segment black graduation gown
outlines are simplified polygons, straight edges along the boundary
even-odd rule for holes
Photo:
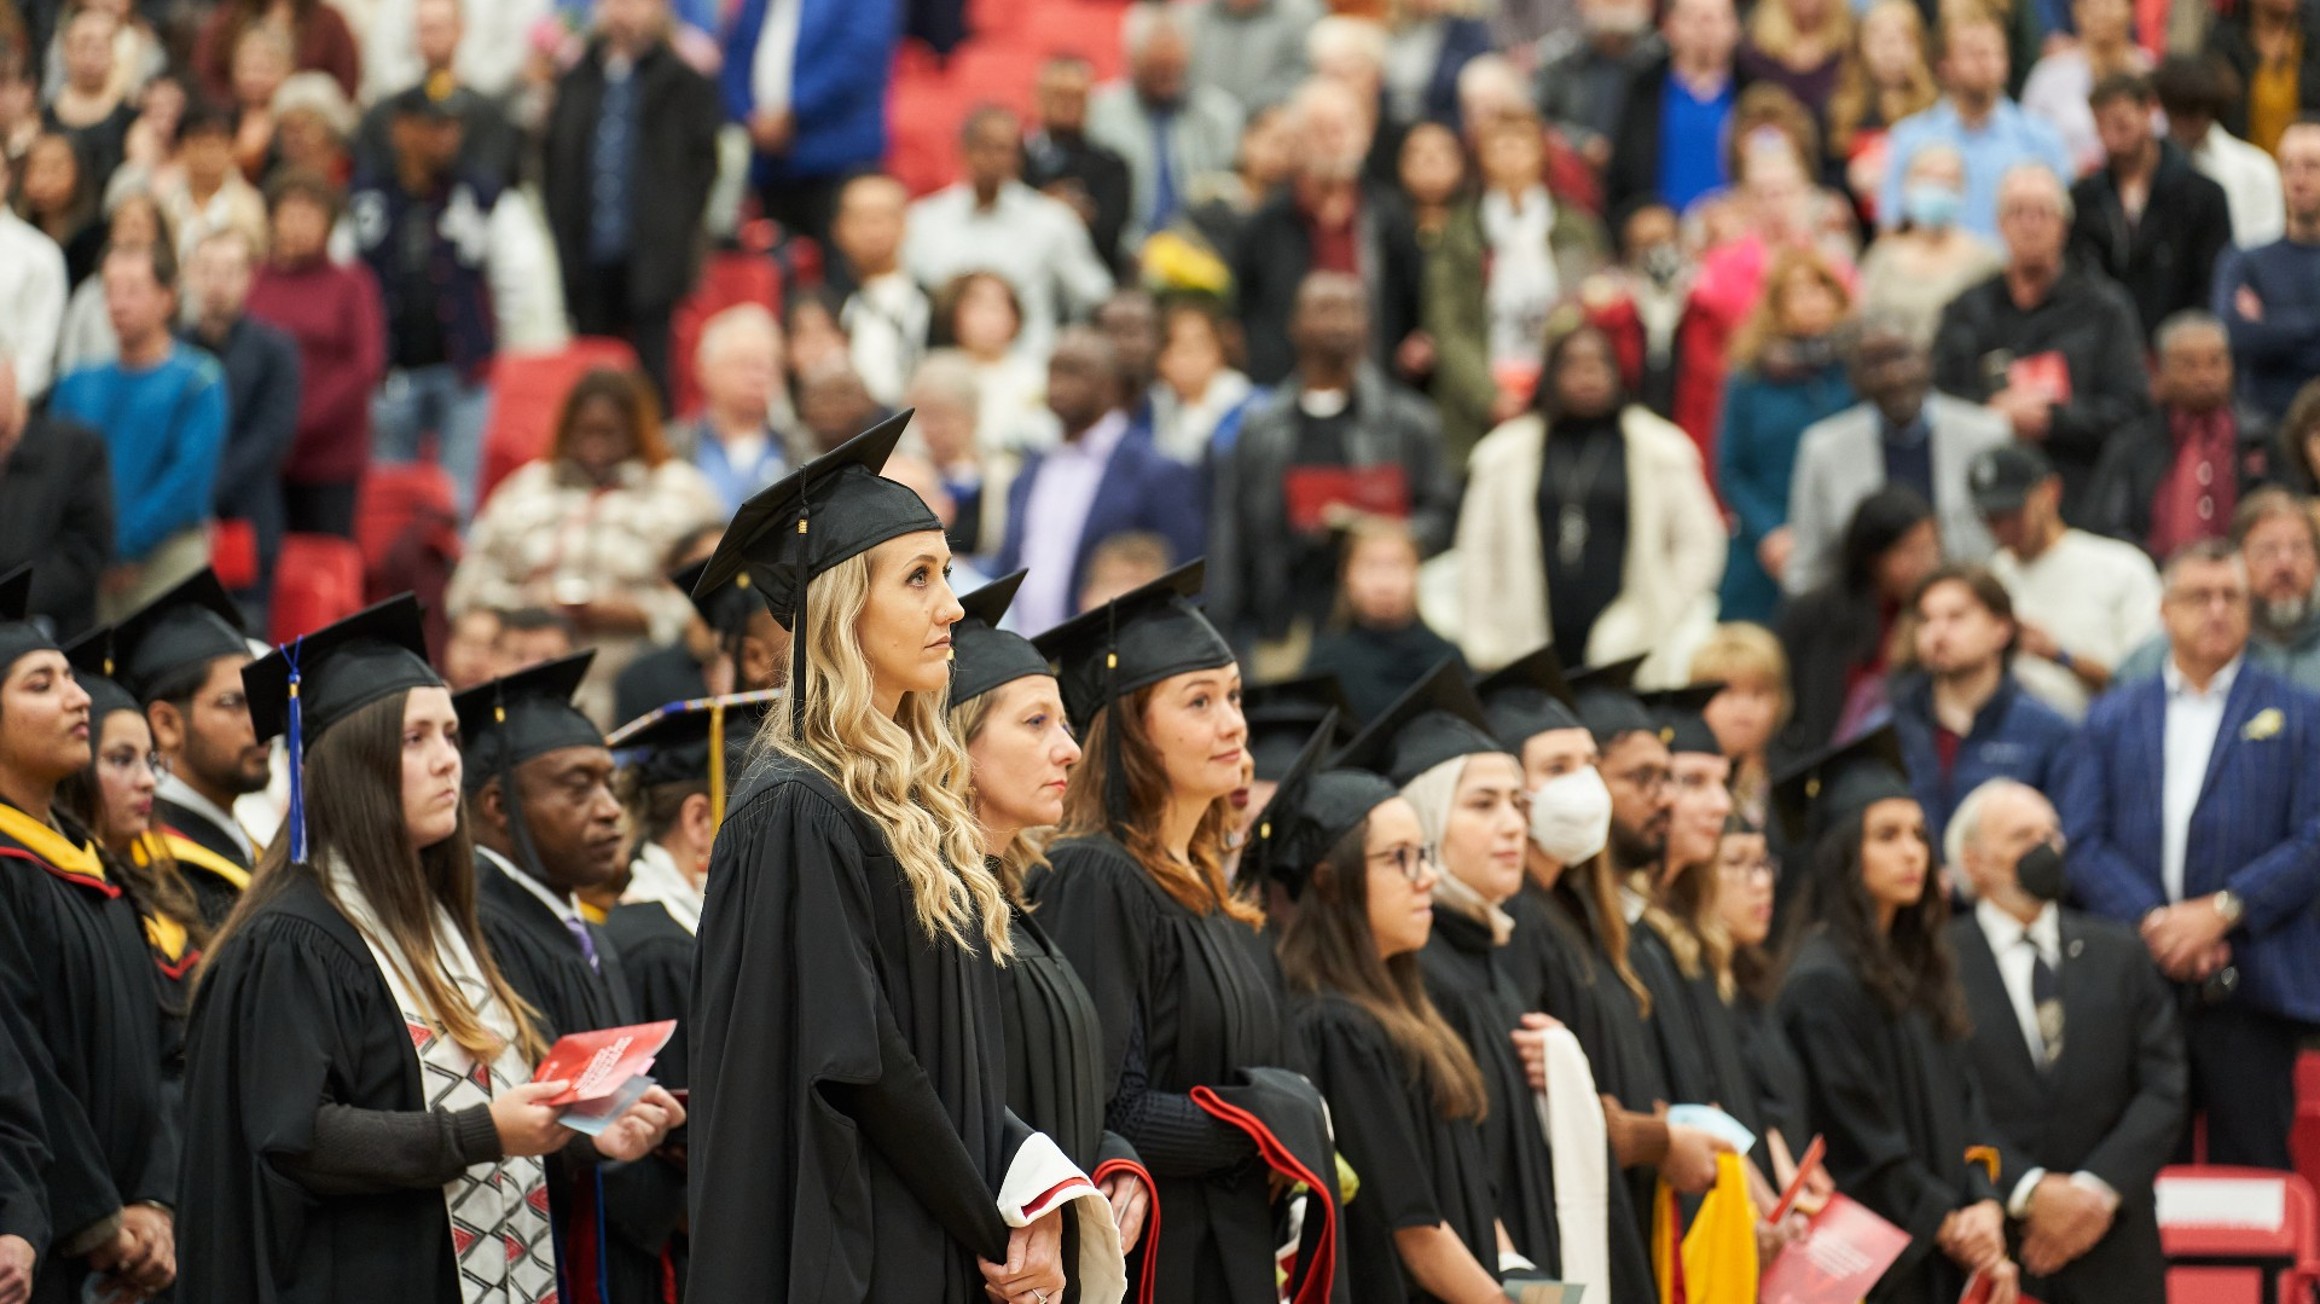
[[[1741,1016],[1735,1006],[1724,1001],[1713,974],[1705,972],[1685,978],[1685,999],[1708,1071],[1709,1092],[1704,1101],[1718,1106],[1760,1138],[1750,1157],[1770,1181],[1774,1176],[1765,1135],[1767,1124],[1761,1096],[1742,1050]],[[1801,1156],[1801,1150],[1792,1150],[1792,1155]]]
[[[173,834],[209,855],[192,854],[173,848],[186,881],[192,889],[203,920],[213,931],[221,925],[238,902],[253,866],[234,839],[206,816],[166,800],[156,800],[153,815],[165,834]],[[220,872],[215,862],[205,863],[212,856],[230,870],[240,870],[239,876]]]
[[[22,1048],[25,1037],[15,1026],[13,1012],[0,1004],[0,1236],[16,1236],[28,1241],[43,1261],[48,1254],[50,1230],[43,1176],[48,1154],[32,1068]]]
[[[47,1210],[55,1241],[66,1241],[132,1203],[149,1200],[175,1204],[179,1156],[176,1112],[163,1081],[168,1032],[157,977],[136,905],[114,880],[72,874],[17,838],[0,833],[0,1006],[16,1031],[34,1087],[51,1157],[45,1176]],[[86,1269],[80,1261],[65,1262],[51,1251],[34,1286],[35,1301],[77,1301]]]
[[[461,1297],[443,1188],[387,1189],[360,1195],[317,1195],[273,1160],[312,1153],[317,1113],[327,1103],[374,1111],[415,1112],[427,1109],[419,1066],[403,1014],[360,933],[328,902],[310,869],[294,867],[280,890],[210,957],[188,1030],[187,1127],[183,1185],[178,1197],[178,1298],[190,1304],[235,1300],[238,1304],[459,1304]]]
[[[1373,1016],[1342,995],[1324,993],[1294,1002],[1291,1015],[1293,1031],[1308,1072],[1329,1103],[1339,1150],[1358,1175],[1361,1189],[1344,1209],[1344,1236],[1353,1304],[1395,1304],[1436,1299],[1409,1278],[1392,1236],[1398,1230],[1448,1224],[1486,1270],[1497,1276],[1496,1212],[1482,1127],[1478,1120],[1446,1118],[1435,1105],[1432,1092]]]
[[[1142,1167],[1134,1148],[1103,1126],[1113,1082],[1105,1073],[1101,1027],[1095,1004],[1063,953],[1032,916],[1018,907],[1010,913],[1014,956],[1001,973],[1009,1108],[1026,1124],[1048,1135],[1083,1172],[1093,1175],[1106,1162],[1123,1161]],[[1076,1257],[1077,1222],[1066,1220],[1067,1263]],[[1062,1298],[1078,1299],[1076,1282]]]
[[[1667,941],[1646,916],[1630,926],[1630,963],[1651,996],[1651,1009],[1643,1021],[1650,1034],[1649,1044],[1658,1062],[1670,1104],[1710,1102],[1717,1088],[1686,980]]]
[[[1779,1130],[1793,1158],[1800,1160],[1812,1134],[1804,1069],[1780,1024],[1776,1009],[1742,994],[1733,1004],[1741,1055],[1755,1093],[1760,1118],[1766,1129]]]
[[[1510,1035],[1527,1011],[1505,963],[1505,949],[1494,944],[1489,926],[1454,911],[1437,909],[1431,939],[1419,955],[1428,993],[1440,1013],[1473,1052],[1491,1096],[1483,1130],[1492,1168],[1498,1215],[1516,1249],[1550,1276],[1561,1272],[1551,1155],[1529,1080]]]
[[[1944,1041],[1927,1015],[1913,1010],[1897,1018],[1885,1012],[1826,934],[1808,938],[1790,968],[1778,1002],[1780,1020],[1805,1069],[1809,1119],[1827,1141],[1827,1169],[1837,1188],[1911,1235],[1910,1245],[1868,1296],[1878,1304],[1950,1304],[1962,1291],[1964,1275],[1935,1245],[1939,1224],[1951,1212],[1997,1194],[1983,1166],[1965,1160],[1968,1147],[1998,1143],[1985,1118],[1966,1043]]]
[[[1007,1111],[999,970],[978,946],[926,935],[882,831],[821,774],[777,757],[755,768],[736,793],[715,848],[696,970],[691,1070],[692,1300],[928,1301],[972,1304],[985,1298],[976,1256],[1004,1257],[1006,1234],[995,1205],[1005,1169],[1029,1131]]]
[[[1108,836],[1067,839],[1050,848],[1051,867],[1032,885],[1041,923],[1065,954],[1093,998],[1100,1019],[1106,1079],[1119,1082],[1133,1043],[1139,1048],[1144,1089],[1187,1130],[1215,1144],[1194,1143],[1201,1152],[1236,1157],[1203,1167],[1179,1161],[1184,1131],[1156,1131],[1123,1095],[1115,1095],[1106,1119],[1138,1150],[1154,1177],[1164,1217],[1158,1240],[1157,1298],[1167,1304],[1274,1304],[1273,1227],[1265,1173],[1251,1144],[1211,1119],[1190,1117],[1190,1103],[1168,1100],[1200,1086],[1225,1087],[1243,1067],[1288,1066],[1278,977],[1256,932],[1220,910],[1198,915],[1165,894],[1126,849]]]
[[[657,1154],[630,1164],[581,1165],[560,1154],[549,1160],[550,1189],[559,1236],[559,1269],[567,1277],[567,1300],[590,1301],[601,1295],[614,1304],[638,1304],[663,1298],[667,1271],[663,1257],[681,1211],[684,1174]],[[632,1004],[622,954],[601,926],[587,924],[599,961],[593,969],[568,928],[551,908],[492,861],[479,855],[477,864],[479,913],[484,936],[507,981],[540,1015],[541,1033],[550,1040],[567,1033],[628,1026],[639,1021]],[[594,1269],[596,1245],[602,1245],[603,1289],[586,1279]]]
[[[672,1092],[689,1088],[691,997],[696,939],[660,903],[651,902],[615,907],[600,930],[611,939],[625,975],[633,1017],[640,1023],[674,1020],[678,1025],[654,1062],[653,1077]],[[677,1299],[684,1298],[683,1286],[690,1262],[689,1241],[678,1221],[684,1210],[684,1174],[673,1167],[674,1187],[661,1208],[660,1217],[669,1227],[663,1255]],[[680,1128],[670,1141],[680,1145],[688,1130]]]

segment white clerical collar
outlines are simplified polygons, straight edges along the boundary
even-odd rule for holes
[[[205,818],[229,837],[242,854],[246,862],[254,863],[257,858],[254,843],[229,811],[222,810],[173,772],[162,776],[156,791],[157,799],[179,806]]]
[[[567,897],[561,899],[546,886],[497,852],[478,846],[476,852],[489,860],[505,875],[550,908],[560,920],[568,922],[582,919],[575,904]]]

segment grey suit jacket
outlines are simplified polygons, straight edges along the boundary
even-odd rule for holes
[[[1886,484],[1878,416],[1873,406],[1864,403],[1817,422],[1803,433],[1792,476],[1788,526],[1793,531],[1794,551],[1783,582],[1789,594],[1803,594],[1834,578],[1840,566],[1843,532],[1860,502]],[[1931,433],[1936,512],[1944,557],[1950,561],[1985,562],[1996,547],[1971,501],[1967,474],[1974,459],[1984,449],[2012,441],[2011,427],[2003,418],[1985,408],[1931,392],[1924,403]]]
[[[1102,86],[1090,99],[1086,127],[1087,139],[1119,154],[1130,167],[1133,201],[1124,243],[1133,249],[1147,233],[1159,171],[1154,122],[1129,82],[1119,81]],[[1194,179],[1206,174],[1231,170],[1238,148],[1242,112],[1230,97],[1213,86],[1189,85],[1170,129],[1173,180],[1180,205],[1188,201]]]

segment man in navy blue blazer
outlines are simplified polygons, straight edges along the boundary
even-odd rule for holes
[[[2287,1169],[2294,1107],[2294,1063],[2301,1042],[2320,1016],[2320,699],[2244,658],[2250,630],[2250,590],[2245,563],[2224,542],[2210,541],[2187,548],[2166,567],[2162,611],[2170,650],[2162,676],[2119,686],[2095,706],[2066,765],[2062,803],[2072,888],[2091,911],[2138,926],[2154,962],[2183,988],[2194,1108],[2207,1110],[2208,1162]]]
[[[1206,493],[1196,470],[1167,458],[1156,447],[1147,428],[1135,428],[1122,408],[1123,376],[1114,345],[1101,333],[1077,326],[1060,333],[1050,356],[1047,402],[1062,426],[1062,443],[1028,459],[1009,487],[1006,529],[995,563],[1003,574],[1022,567],[1030,570],[1014,605],[1014,617],[1025,634],[1037,634],[1075,614],[1092,554],[1107,537],[1130,532],[1151,532],[1168,539],[1177,565],[1201,554],[1206,530]]]

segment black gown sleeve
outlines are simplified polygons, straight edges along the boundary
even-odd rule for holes
[[[500,1159],[503,1152],[488,1103],[462,1110],[382,1111],[329,1103],[317,1110],[311,1147],[305,1154],[278,1157],[276,1166],[305,1189],[322,1196],[356,1195],[444,1186],[466,1168]]]
[[[1328,1101],[1339,1150],[1361,1180],[1358,1200],[1377,1200],[1385,1227],[1395,1231],[1438,1226],[1446,1222],[1445,1202],[1435,1188],[1431,1166],[1420,1150],[1417,1140],[1424,1121],[1410,1117],[1408,1084],[1391,1059],[1382,1031],[1363,1014],[1339,1001],[1324,999],[1300,1011],[1297,1020],[1298,1038],[1312,1079]]]
[[[1107,1112],[1107,1125],[1123,1139],[1132,1138],[1134,1152],[1142,1155],[1147,1168],[1156,1176],[1195,1177],[1230,1171],[1257,1158],[1255,1146],[1246,1134],[1225,1125],[1198,1107],[1188,1094],[1152,1090],[1144,1052],[1143,1024],[1139,1010],[1129,1029],[1129,1046],[1115,1098]]]
[[[42,1176],[48,1157],[32,1072],[20,1048],[24,1038],[11,1019],[0,1012],[0,1236],[16,1236],[28,1241],[45,1260],[51,1233]]]
[[[46,1202],[57,1253],[70,1258],[88,1252],[124,1204],[97,1133],[83,1105],[61,1077],[48,1042],[39,1034],[43,979],[35,961],[44,931],[42,884],[28,880],[33,871],[24,871],[27,882],[12,884],[16,891],[0,896],[0,1021],[20,1031],[19,1045],[41,1117],[50,1161],[45,1171]]]

